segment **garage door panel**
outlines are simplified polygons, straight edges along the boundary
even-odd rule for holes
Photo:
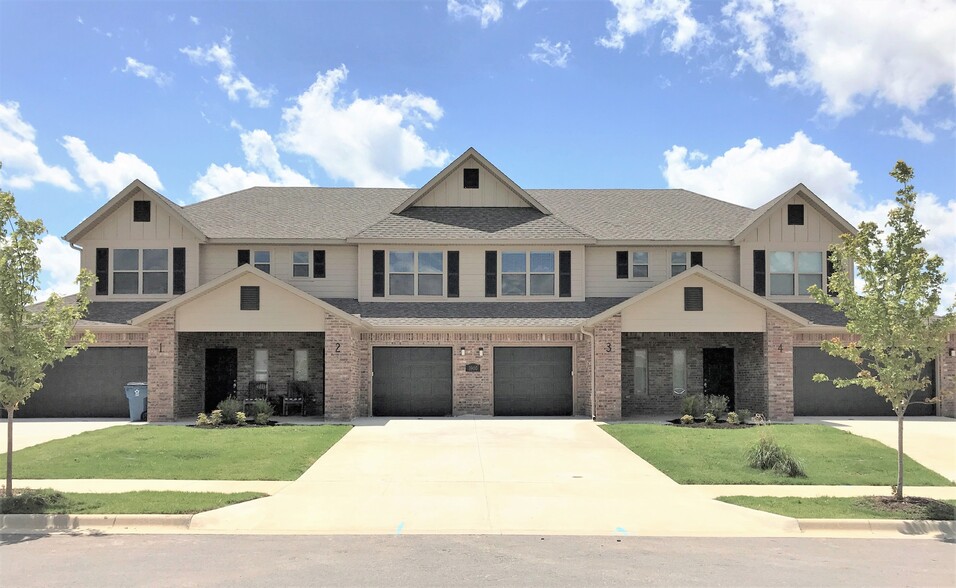
[[[451,348],[403,348],[375,347],[373,351],[373,416],[447,416],[452,414],[452,395]]]
[[[829,382],[815,382],[811,379],[815,373],[824,373],[833,378],[853,378],[860,371],[853,363],[840,358],[836,358],[817,348],[794,348],[794,415],[799,416],[895,416],[890,404],[870,389],[865,389],[855,386],[839,389]],[[913,404],[907,409],[907,416],[930,416],[936,413],[933,405]],[[935,388],[935,362],[929,362],[925,374],[933,381],[927,391],[926,396],[933,396]]]
[[[124,396],[123,385],[131,381],[147,381],[147,349],[140,347],[92,347],[71,358],[67,358],[48,369],[41,389],[32,395],[16,414],[17,418],[101,418],[129,416],[128,402]]]
[[[494,411],[497,416],[568,416],[573,414],[572,356],[571,349],[566,347],[503,347],[494,349]]]

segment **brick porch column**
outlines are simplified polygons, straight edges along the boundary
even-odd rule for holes
[[[768,419],[782,421],[792,421],[794,417],[793,382],[793,322],[769,310],[766,314],[765,357],[767,367]]]
[[[956,358],[949,355],[949,349],[956,349],[956,334],[950,334],[947,343],[939,360],[939,370],[940,380],[937,385],[938,393],[941,397],[938,415],[956,419]]]
[[[148,422],[166,422],[175,420],[176,412],[175,402],[177,379],[176,375],[177,349],[175,310],[153,319],[148,325],[148,368],[147,373],[148,395]]]
[[[595,370],[595,417],[600,420],[607,421],[621,420],[622,408],[621,349],[621,315],[617,314],[596,326],[594,330],[595,357],[593,369]]]
[[[360,371],[356,349],[357,343],[350,324],[338,317],[325,313],[325,364],[324,368],[325,384],[325,418],[331,420],[351,420],[357,416],[359,392],[358,377]]]

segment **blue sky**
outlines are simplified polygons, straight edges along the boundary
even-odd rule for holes
[[[881,217],[896,187],[887,174],[899,158],[916,168],[921,218],[931,230],[929,246],[948,259],[950,301],[956,286],[956,4],[943,0],[817,2],[798,0],[630,0],[565,2],[494,0],[423,2],[57,3],[3,1],[0,9],[0,185],[14,191],[23,215],[43,218],[52,234],[43,244],[45,290],[70,291],[78,256],[58,239],[136,176],[182,204],[256,184],[419,186],[467,147],[474,146],[523,187],[681,187],[754,207],[802,181],[852,221]]]

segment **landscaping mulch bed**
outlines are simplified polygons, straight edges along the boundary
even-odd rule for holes
[[[673,419],[666,422],[670,424],[685,428],[696,428],[719,429],[741,429],[756,426],[751,423],[732,424],[725,421],[718,421],[713,424],[708,424],[702,419],[695,419],[694,423],[690,424],[685,424],[681,423],[680,419]]]
[[[904,497],[900,502],[891,497],[871,496],[861,498],[860,503],[876,510],[893,514],[895,519],[899,515],[906,515],[897,518],[910,518],[916,520],[956,520],[956,506],[946,502],[930,498],[916,497]]]

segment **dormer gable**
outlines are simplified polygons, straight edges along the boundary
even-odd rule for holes
[[[391,213],[398,214],[412,207],[461,207],[532,208],[546,215],[551,215],[550,211],[509,178],[472,147],[471,147],[413,194]]]
[[[832,243],[837,241],[840,234],[857,232],[853,226],[802,183],[800,183],[757,209],[750,215],[747,222],[734,238],[734,244],[740,244],[746,242],[813,242]]]

